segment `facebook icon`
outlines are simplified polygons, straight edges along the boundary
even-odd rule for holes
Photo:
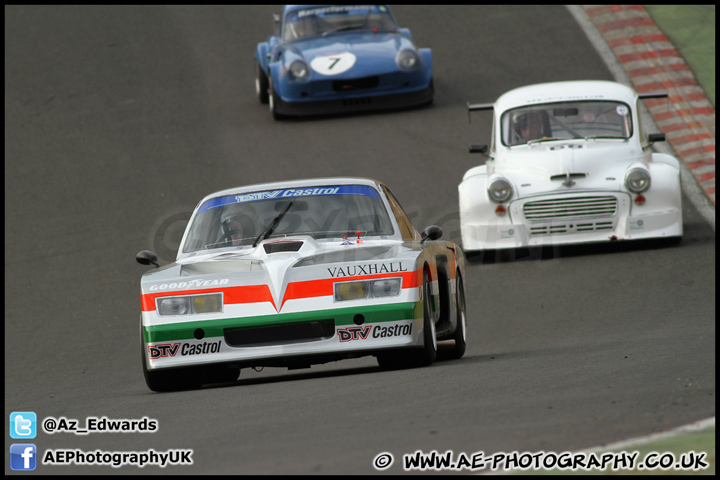
[[[12,470],[30,471],[36,469],[36,457],[37,447],[33,444],[12,444],[10,447],[10,466]]]

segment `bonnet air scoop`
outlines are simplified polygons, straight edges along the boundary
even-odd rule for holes
[[[262,246],[267,254],[283,252],[297,252],[301,248],[304,243],[303,241],[278,241],[274,242],[266,243]]]

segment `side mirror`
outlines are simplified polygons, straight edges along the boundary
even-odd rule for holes
[[[662,141],[666,141],[666,137],[664,133],[656,133],[652,134],[648,134],[648,144],[642,148],[644,150],[648,148],[656,142]]]
[[[143,265],[149,265],[154,264],[156,269],[159,267],[157,254],[147,250],[144,250],[139,252],[136,256],[136,261]]]
[[[469,149],[469,153],[479,153],[484,155],[487,156],[488,149],[488,145],[470,145]]]
[[[653,133],[655,134],[650,134],[649,133],[648,140],[651,144],[655,142],[664,141],[666,140],[666,137],[664,133]]]
[[[424,243],[428,239],[432,241],[439,239],[442,236],[443,232],[439,226],[431,225],[424,230],[421,234],[422,239],[420,243]]]

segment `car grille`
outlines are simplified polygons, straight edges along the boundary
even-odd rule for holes
[[[282,241],[276,242],[267,243],[263,245],[264,249],[267,254],[281,252],[295,252],[299,250],[302,246],[304,242],[300,241]]]
[[[523,207],[523,212],[527,221],[532,222],[553,221],[551,220],[579,219],[593,217],[610,217],[615,215],[618,210],[618,201],[616,197],[612,196],[586,196],[584,197],[556,198],[547,200],[534,201],[525,203]]]
[[[379,84],[379,76],[372,76],[358,79],[337,80],[333,81],[332,86],[333,90],[338,92],[345,91],[352,91],[360,89],[369,89],[376,88]]]
[[[335,335],[335,324],[333,319],[306,322],[282,324],[257,327],[249,327],[229,328],[224,330],[224,336],[226,343],[232,347],[244,347],[263,346],[324,340],[331,338]]]
[[[569,233],[583,233],[614,229],[615,227],[613,221],[601,221],[599,222],[587,222],[570,224],[568,223],[529,227],[529,231],[530,235],[545,235]]]

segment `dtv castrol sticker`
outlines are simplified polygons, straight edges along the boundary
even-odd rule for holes
[[[219,340],[216,342],[203,342],[198,344],[186,343],[158,344],[152,346],[148,346],[148,353],[151,359],[155,359],[167,357],[175,357],[176,355],[185,356],[207,354],[217,353],[220,351],[221,341]]]
[[[412,331],[412,324],[408,323],[403,325],[398,324],[386,326],[382,325],[352,326],[354,327],[337,328],[337,332],[340,342],[346,342],[356,340],[378,339],[411,335]]]

